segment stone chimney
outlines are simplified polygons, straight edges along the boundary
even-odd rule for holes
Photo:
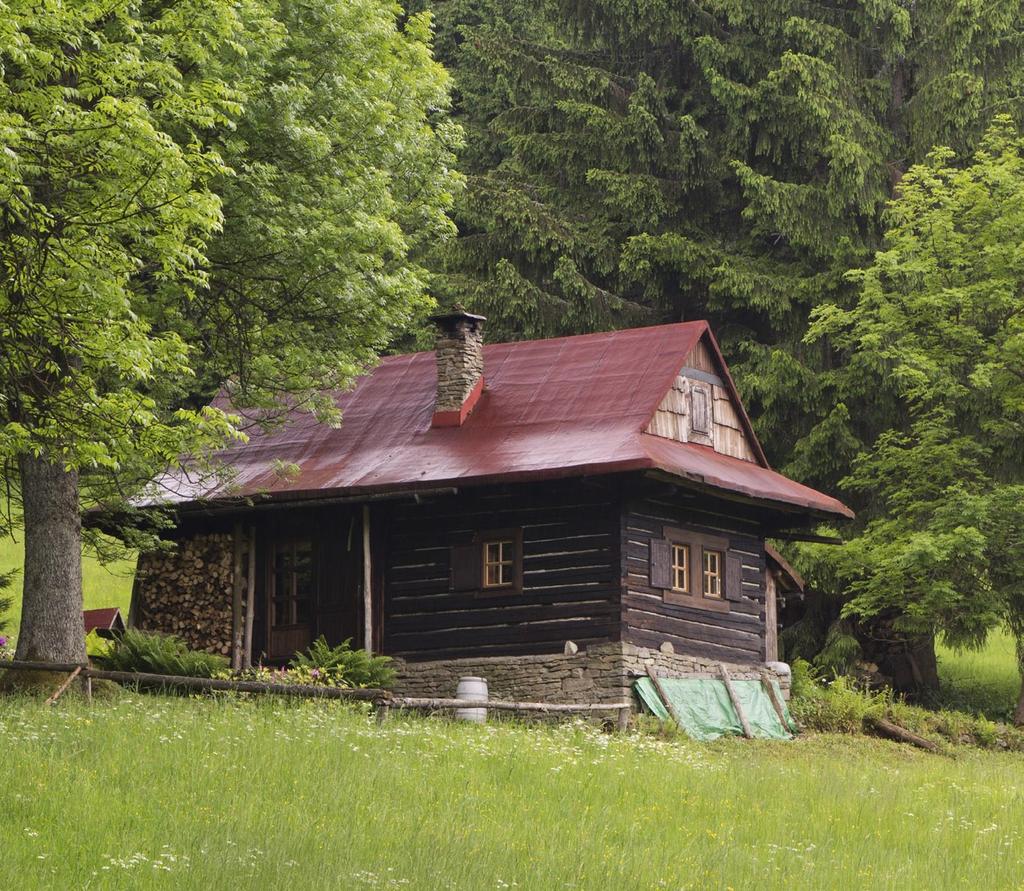
[[[484,384],[483,343],[483,324],[485,317],[468,313],[461,305],[455,304],[450,312],[430,317],[438,329],[436,344],[437,382],[436,399],[432,423],[433,427],[461,426],[472,411],[483,390]]]

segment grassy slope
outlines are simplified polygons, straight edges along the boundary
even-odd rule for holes
[[[116,564],[108,568],[102,565],[94,558],[87,555],[83,559],[83,588],[85,608],[119,606],[126,617],[129,604],[134,563],[130,561]],[[16,639],[20,618],[21,577],[20,572],[23,561],[23,546],[21,540],[0,537],[0,574],[15,569],[20,571],[9,591],[14,601],[12,610],[7,617],[7,635]]]
[[[864,738],[817,737],[786,744],[725,741],[709,746],[571,729],[455,725],[435,720],[396,719],[379,729],[369,716],[325,704],[231,703],[132,696],[86,708],[72,701],[47,710],[34,703],[0,700],[0,788],[6,790],[0,840],[5,875],[16,876],[18,888],[325,888],[398,887],[414,889],[559,888],[1017,888],[1024,873],[1024,756],[966,752],[956,760]]]

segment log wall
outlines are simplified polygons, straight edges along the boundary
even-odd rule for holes
[[[423,502],[391,505],[385,525],[387,538],[383,628],[384,652],[410,660],[560,653],[568,639],[582,645],[620,638],[619,505],[616,481],[599,482],[564,481],[464,490],[455,496]],[[482,591],[453,591],[451,579],[452,547],[470,544],[478,533],[498,529],[522,529],[523,555],[522,590]]]
[[[183,639],[191,648],[228,655],[230,651],[232,616],[233,543],[231,533],[212,532],[198,534],[180,541],[174,550],[139,555],[137,585],[131,620],[133,626],[144,630],[173,634]]]
[[[624,503],[620,535],[623,569],[622,616],[624,641],[640,646],[658,648],[665,642],[677,653],[734,663],[762,662],[765,658],[765,638],[764,543],[758,520],[738,506],[715,500],[704,494],[678,489],[663,494],[627,499]],[[653,539],[665,537],[665,526],[727,538],[730,550],[739,553],[742,559],[742,598],[728,603],[728,612],[666,602],[663,590],[650,586],[650,544]]]

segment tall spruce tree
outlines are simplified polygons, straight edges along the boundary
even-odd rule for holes
[[[419,1],[437,13],[439,57],[455,72],[458,119],[468,134],[462,163],[470,184],[456,212],[461,237],[443,251],[439,291],[487,314],[498,337],[538,337],[699,317],[711,319],[726,347],[769,453],[777,463],[807,482],[834,486],[860,447],[859,407],[837,406],[824,375],[837,357],[828,342],[804,343],[809,311],[823,303],[849,304],[853,292],[843,275],[848,268],[866,264],[881,241],[883,209],[903,171],[939,141],[967,155],[997,108],[1012,106],[1024,85],[1020,3],[973,1],[951,10],[940,0],[813,4],[791,0],[687,3],[458,0]]]
[[[538,337],[699,317],[709,318],[725,344],[742,392],[773,463],[805,482],[831,489],[850,471],[854,458],[900,415],[899,401],[881,387],[850,394],[833,373],[847,358],[828,336],[805,341],[810,313],[819,305],[852,306],[857,294],[845,271],[869,265],[883,238],[883,211],[905,171],[938,144],[951,146],[956,163],[967,160],[995,112],[1020,113],[1024,86],[1024,13],[1018,0],[837,2],[703,0],[687,3],[543,0],[419,0],[437,12],[439,54],[455,73],[457,117],[468,133],[463,162],[470,184],[456,212],[460,238],[442,252],[442,292],[488,314],[501,337]],[[829,599],[820,614],[834,620],[847,593],[834,565],[813,557],[805,565]],[[870,492],[847,493],[865,522],[877,513]],[[818,649],[826,642],[827,621],[814,642]]]

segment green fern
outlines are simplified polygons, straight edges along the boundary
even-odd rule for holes
[[[346,639],[341,645],[331,647],[321,635],[312,644],[305,653],[298,653],[290,663],[291,667],[320,673],[324,680],[340,686],[357,687],[388,687],[394,682],[396,674],[391,665],[391,658],[384,656],[373,656],[363,649],[351,649],[351,639]]]
[[[116,640],[108,652],[102,656],[97,656],[97,660],[110,670],[205,678],[212,677],[228,669],[228,660],[219,655],[189,649],[185,642],[175,636],[129,629]]]

